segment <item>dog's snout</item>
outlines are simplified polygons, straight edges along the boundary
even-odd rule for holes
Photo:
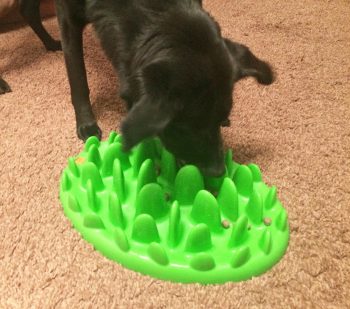
[[[218,177],[222,176],[225,172],[225,165],[223,161],[218,161],[208,166],[200,168],[205,176],[214,177]]]

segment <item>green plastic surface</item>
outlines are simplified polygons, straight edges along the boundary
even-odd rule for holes
[[[83,237],[105,256],[133,270],[161,279],[185,283],[196,282],[205,284],[245,280],[263,273],[279,261],[287,249],[289,238],[289,229],[286,212],[277,198],[275,187],[269,187],[263,183],[259,167],[253,164],[241,165],[233,161],[231,150],[226,155],[226,175],[220,178],[204,178],[196,166],[188,165],[179,169],[172,154],[165,150],[158,139],[148,139],[137,146],[129,153],[122,152],[121,136],[112,131],[107,141],[101,142],[95,137],[88,138],[82,153],[68,160],[68,167],[63,170],[60,186],[60,198],[66,215]]]

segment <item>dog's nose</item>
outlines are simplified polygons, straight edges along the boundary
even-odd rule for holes
[[[202,172],[205,176],[214,177],[219,177],[223,175],[225,171],[225,166],[224,162],[216,162],[215,164],[201,168]]]

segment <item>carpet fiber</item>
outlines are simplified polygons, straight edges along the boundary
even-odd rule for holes
[[[314,0],[279,1],[275,0],[255,1],[212,0],[206,2],[206,8],[220,21],[225,35],[247,45],[259,56],[273,64],[278,75],[276,83],[269,87],[258,86],[254,80],[248,79],[240,82],[234,91],[235,106],[231,117],[232,127],[223,130],[226,144],[234,149],[234,159],[242,163],[254,162],[259,165],[268,184],[277,186],[279,197],[289,214],[291,233],[290,245],[285,256],[270,272],[249,281],[215,286],[183,285],[159,281],[125,269],[103,257],[81,238],[64,215],[58,199],[59,176],[69,157],[82,150],[82,143],[75,137],[75,122],[62,53],[47,53],[28,26],[9,31],[0,25],[0,72],[12,88],[13,92],[0,97],[0,308],[7,308],[287,308],[350,308],[350,302],[350,88],[350,2],[345,0],[330,1]],[[93,106],[105,138],[112,129],[117,130],[125,110],[118,96],[118,81],[100,48],[92,30],[89,26],[85,34],[86,61]],[[44,22],[49,31],[58,37],[57,21],[53,18]]]

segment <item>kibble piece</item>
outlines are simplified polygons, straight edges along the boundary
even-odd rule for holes
[[[222,222],[222,226],[226,229],[228,229],[230,226],[230,222],[227,220],[223,220]]]
[[[81,157],[79,157],[74,161],[78,164],[83,164],[85,162],[85,158]]]
[[[271,218],[266,217],[266,219],[265,217],[263,221],[266,226],[270,226],[272,221]]]

